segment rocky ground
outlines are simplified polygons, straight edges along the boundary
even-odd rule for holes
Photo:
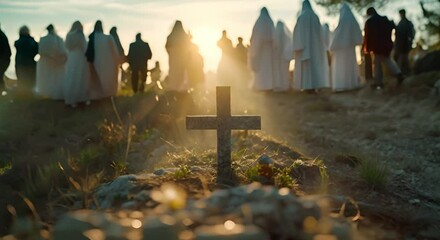
[[[329,190],[333,194],[341,194],[351,196],[358,201],[374,205],[374,209],[367,208],[371,214],[386,218],[393,227],[401,228],[404,237],[420,234],[433,238],[440,236],[438,223],[440,218],[440,190],[437,184],[440,158],[440,97],[434,85],[440,78],[440,74],[434,72],[408,78],[400,89],[395,89],[391,80],[388,88],[381,91],[373,91],[367,88],[352,92],[332,94],[323,92],[318,94],[263,94],[242,105],[255,106],[249,111],[263,115],[263,131],[301,150],[307,156],[323,159],[328,169],[333,183]],[[361,158],[373,158],[389,169],[389,176],[387,184],[382,190],[373,190],[360,180],[358,171],[339,159],[345,155]],[[373,238],[381,238],[380,234]],[[390,239],[398,238],[391,235]]]
[[[33,236],[48,237],[50,229],[57,236],[73,234],[71,239],[81,239],[64,227],[76,224],[81,231],[93,239],[103,239],[103,235],[136,239],[150,231],[160,234],[180,234],[180,239],[192,239],[207,230],[204,225],[224,223],[250,226],[248,233],[275,239],[306,238],[313,236],[336,236],[340,239],[358,239],[362,236],[366,239],[436,239],[440,234],[439,220],[440,204],[438,166],[440,159],[440,98],[436,93],[435,84],[440,77],[436,72],[408,78],[401,88],[395,89],[392,82],[383,91],[373,91],[367,88],[351,92],[333,94],[324,91],[317,94],[309,94],[297,92],[279,93],[250,92],[241,86],[232,86],[232,114],[262,115],[262,131],[238,132],[233,137],[233,158],[238,180],[244,186],[211,193],[215,188],[215,132],[184,130],[184,118],[172,119],[156,112],[157,98],[153,95],[115,98],[115,106],[109,102],[96,103],[90,107],[71,110],[59,102],[15,100],[3,98],[0,105],[3,116],[0,122],[0,153],[2,168],[9,162],[33,166],[61,162],[61,166],[71,166],[71,173],[64,169],[62,178],[67,179],[70,187],[63,186],[53,190],[50,180],[45,191],[35,202],[35,208],[28,212],[40,211],[44,224],[36,226],[21,218],[12,228],[15,233]],[[26,196],[12,194],[16,191],[27,193],[38,190],[43,175],[53,172],[50,168],[34,172],[25,166],[0,173],[0,186],[3,192],[10,192],[0,198],[1,207],[14,206],[19,211],[21,205],[29,206]],[[279,187],[288,187],[289,191],[249,184],[262,174],[255,167],[261,155],[266,155],[274,161],[275,171],[269,183]],[[376,165],[385,166],[386,180],[382,186],[373,186],[360,175],[360,163],[366,159],[373,159]],[[214,114],[214,89],[208,87],[207,91],[196,96],[195,106],[188,111],[192,114]],[[108,163],[109,167],[84,179],[75,178],[80,171],[68,163],[70,159],[77,164],[94,164],[94,158]],[[121,136],[127,133],[118,128],[119,118],[124,125],[133,124],[137,126],[134,138]],[[317,200],[310,206],[308,196],[319,193],[327,196],[324,205]],[[38,184],[25,184],[30,173],[40,176]],[[289,229],[279,224],[290,220],[296,223],[297,228]],[[128,164],[119,170],[116,157],[125,159]],[[113,181],[107,173],[118,175],[129,172],[135,175],[124,175]],[[163,196],[169,191],[181,197],[170,200]],[[167,126],[161,130],[151,130],[158,121]],[[89,209],[106,208],[112,212],[81,210],[85,207]],[[290,211],[298,213],[297,219],[290,219]],[[322,220],[311,209],[315,209],[325,216]],[[328,214],[340,211],[342,205],[345,210],[341,215]],[[267,214],[281,211],[272,219]],[[98,181],[110,183],[96,187]],[[102,147],[112,150],[101,154]],[[108,175],[98,179],[102,171]],[[171,180],[175,185],[163,184]],[[67,208],[71,214],[63,215]],[[148,117],[153,115],[158,117],[152,120]],[[151,131],[143,132],[145,126]],[[75,157],[83,160],[75,162]],[[168,97],[165,102],[173,101]]]

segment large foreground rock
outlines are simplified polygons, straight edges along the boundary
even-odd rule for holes
[[[54,239],[87,239],[92,236],[101,237],[96,239],[177,239],[195,240],[200,239],[222,239],[226,235],[232,239],[313,239],[317,236],[326,236],[330,239],[361,239],[353,231],[353,225],[344,218],[332,216],[328,211],[323,197],[297,197],[287,188],[280,189],[270,186],[264,186],[258,183],[228,189],[215,191],[207,197],[200,199],[189,199],[187,205],[181,209],[171,209],[168,202],[163,202],[151,208],[144,208],[138,211],[121,210],[105,211],[81,210],[67,213],[58,220],[54,227],[52,235]],[[150,192],[165,191],[161,194],[168,195],[174,190],[172,186],[165,189],[156,189]],[[179,187],[175,184],[175,191],[179,191]],[[220,232],[219,228],[226,228]],[[231,235],[227,235],[229,230]]]
[[[426,72],[436,71],[440,71],[440,50],[439,50],[428,53],[427,55],[420,59],[415,62],[413,69],[414,74],[418,74]]]

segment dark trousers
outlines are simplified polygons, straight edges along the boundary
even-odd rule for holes
[[[16,73],[18,82],[18,86],[21,90],[25,92],[32,93],[34,90],[36,78],[36,65],[34,66],[28,66],[16,65]]]
[[[145,83],[147,75],[147,67],[145,66],[146,67],[136,68],[132,68],[132,73],[131,77],[132,81],[132,88],[135,93],[139,90],[140,92],[144,92]],[[140,74],[140,78],[139,80],[139,76]],[[140,87],[139,85],[140,83]]]
[[[4,88],[5,85],[4,80],[4,74],[6,71],[9,65],[10,61],[8,58],[8,60],[4,60],[0,59],[0,95],[1,93],[1,92]]]
[[[401,71],[397,65],[393,60],[393,59],[388,56],[384,55],[374,55],[374,76],[375,84],[378,86],[383,86],[383,72],[382,65],[385,65],[388,69],[391,75],[396,76],[397,76],[402,73],[401,72]]]
[[[409,52],[397,52],[397,50],[394,54],[394,58],[402,72],[403,73],[407,75],[410,74],[410,69],[409,56]]]

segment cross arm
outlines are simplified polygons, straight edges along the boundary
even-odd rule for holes
[[[230,122],[231,129],[242,130],[257,130],[261,129],[261,117],[259,116],[232,116]]]
[[[217,129],[217,117],[213,116],[187,116],[186,119],[186,128],[189,129],[201,129],[199,130],[208,129]]]

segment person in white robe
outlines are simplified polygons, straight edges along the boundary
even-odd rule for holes
[[[295,61],[294,70],[294,89],[301,90],[317,90],[317,89],[330,87],[329,74],[329,69],[324,36],[320,22],[318,17],[313,10],[309,1],[308,0],[304,0],[301,13],[298,17],[293,34],[293,48]]]
[[[83,30],[82,24],[78,21],[75,21],[72,26],[71,29],[67,35],[65,44],[68,51],[68,57],[66,65],[66,71],[64,83],[64,90],[65,104],[74,107],[79,103],[88,101],[90,97],[88,91],[89,90],[90,74],[89,66],[86,60],[85,54],[87,46],[87,42]]]
[[[331,38],[331,34],[332,34],[329,28],[329,25],[326,23],[322,25],[323,37],[326,49],[327,50],[329,49]]]
[[[261,10],[260,15],[253,28],[252,35],[250,40],[249,55],[249,62],[251,70],[254,72],[254,77],[252,87],[255,90],[260,90],[264,91],[273,89],[274,78],[277,77],[274,62],[276,58],[275,51],[276,47],[275,34],[275,29],[273,21],[270,16],[267,8],[263,7]]]
[[[188,69],[188,64],[190,56],[190,36],[186,33],[184,29],[181,21],[176,21],[174,26],[171,32],[167,38],[166,47],[165,45],[169,58],[169,71],[165,89],[168,91],[177,92],[186,92],[189,88]]]
[[[87,60],[90,62],[91,78],[90,96],[92,100],[115,96],[118,90],[118,66],[120,63],[120,56],[115,42],[112,36],[103,33],[102,21],[97,21],[94,30],[89,37],[89,41],[86,53]]]
[[[275,66],[274,67],[276,72],[273,84],[273,91],[286,91],[290,90],[291,84],[289,69],[290,63],[292,59],[291,48],[292,50],[292,39],[291,37],[292,33],[282,21],[278,21],[276,27],[276,32],[275,39],[277,47],[275,52],[276,56]]]
[[[340,10],[340,14],[339,23],[334,32],[330,47],[330,51],[332,52],[332,87],[333,91],[338,91],[355,89],[360,87],[360,77],[356,57],[355,47],[362,44],[362,31],[350,8],[347,3],[343,3]]]
[[[62,100],[64,96],[63,85],[65,73],[65,65],[67,58],[67,52],[65,48],[63,39],[57,35],[53,25],[51,23],[46,29],[48,30],[48,34],[40,39],[39,48],[39,52],[40,58],[37,63],[36,80],[36,91],[38,95],[57,100]]]

